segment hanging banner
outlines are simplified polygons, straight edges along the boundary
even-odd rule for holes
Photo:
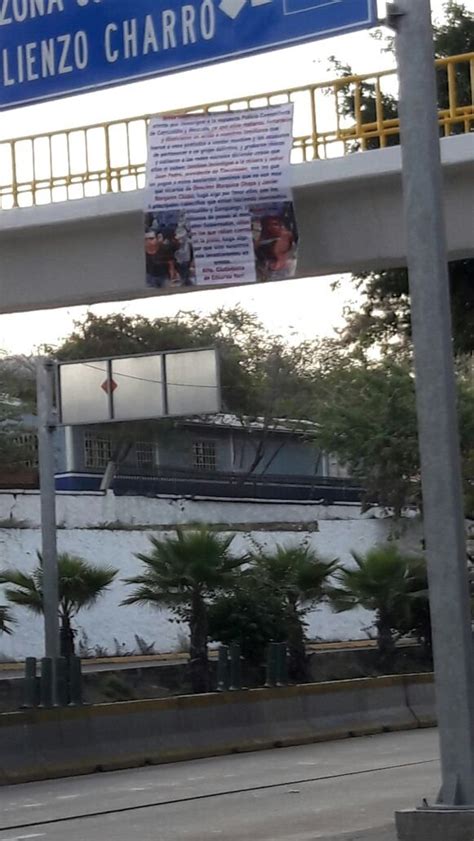
[[[293,105],[289,104],[242,111],[153,118],[150,123],[145,220],[146,285],[168,291],[182,287],[204,288],[292,278],[296,269],[297,231],[290,185]]]

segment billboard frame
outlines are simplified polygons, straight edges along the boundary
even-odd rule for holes
[[[55,367],[55,387],[57,411],[57,426],[75,426],[98,425],[113,423],[138,423],[142,420],[155,420],[174,419],[184,416],[180,414],[172,414],[168,412],[167,372],[166,357],[192,353],[214,352],[216,367],[216,388],[218,409],[215,411],[220,411],[222,406],[221,363],[220,355],[217,348],[212,346],[193,348],[183,348],[171,351],[152,351],[141,354],[125,354],[118,356],[97,357],[77,360],[58,361]],[[154,357],[161,357],[162,378],[161,383],[165,413],[161,416],[149,416],[141,418],[114,418],[113,393],[108,394],[109,402],[110,418],[102,421],[94,421],[86,420],[81,422],[67,423],[62,420],[62,410],[61,369],[68,366],[101,362],[107,365],[106,378],[112,379],[112,362],[133,358],[151,358]],[[207,414],[199,411],[196,415]]]

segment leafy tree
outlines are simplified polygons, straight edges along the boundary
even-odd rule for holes
[[[67,553],[60,553],[58,557],[60,641],[61,656],[69,658],[75,653],[73,620],[80,610],[92,607],[114,581],[118,571],[109,567],[103,567],[92,564],[80,557]],[[0,584],[6,585],[5,594],[11,603],[24,607],[36,614],[42,614],[44,609],[43,598],[43,568],[41,554],[38,552],[39,564],[30,575],[17,569],[7,568],[0,570]]]
[[[392,666],[395,652],[396,635],[412,629],[416,595],[423,562],[419,558],[409,555],[404,555],[394,543],[374,547],[365,554],[351,552],[355,562],[354,568],[341,568],[336,574],[337,585],[330,593],[333,608],[338,612],[349,610],[359,606],[375,613],[375,624],[380,665],[383,668]]]
[[[14,357],[10,359],[3,357],[0,361],[0,473],[6,472],[10,473],[22,467],[27,460],[31,460],[34,454],[29,447],[22,443],[19,433],[24,433],[29,431],[25,426],[19,426],[21,417],[32,409],[34,402],[34,372],[29,360]]]
[[[411,326],[410,303],[407,272],[405,268],[363,273],[354,278],[355,285],[361,293],[362,298],[356,309],[349,307],[346,314],[346,324],[341,333],[342,340],[349,346],[356,344],[366,347],[396,339],[403,345],[409,347],[411,338]],[[474,260],[467,259],[450,262],[449,269],[453,331],[453,348],[456,355],[469,354],[474,351]]]
[[[264,661],[269,642],[287,642],[288,609],[278,593],[259,569],[249,569],[235,577],[232,583],[225,592],[218,594],[209,607],[209,638],[226,645],[238,643],[245,660],[254,666],[260,666]]]
[[[342,463],[347,465],[352,476],[360,481],[364,489],[364,508],[376,503],[393,510],[398,517],[405,506],[420,503],[419,460],[414,383],[409,359],[386,356],[372,361],[363,353],[349,357],[333,343],[329,343],[327,355],[314,385],[315,415],[317,411],[319,424],[317,439],[322,449],[336,454]]]
[[[377,105],[378,94],[377,85],[369,80],[360,82],[349,81],[354,75],[354,71],[349,65],[341,63],[333,56],[330,60],[331,68],[343,79],[348,78],[347,84],[338,83],[337,107],[341,124],[346,126],[350,139],[350,128],[355,126],[355,118],[359,102],[360,106],[358,115],[364,134],[364,139],[346,140],[346,147],[349,152],[357,152],[361,150],[372,150],[381,148],[381,142],[377,134],[380,117],[384,122],[398,119],[398,104],[395,98],[388,93],[380,92],[380,111]],[[387,147],[394,146],[400,144],[400,136],[397,129],[391,129],[384,140]]]
[[[444,21],[434,27],[434,45],[436,58],[467,54],[474,50],[474,15],[465,2],[458,2],[458,0],[448,0],[444,6]],[[458,107],[472,107],[472,87],[471,72],[468,61],[455,67],[455,77]],[[445,70],[440,70],[438,74],[438,102],[441,109],[449,108],[449,92],[448,77]],[[464,130],[461,124],[459,129]]]
[[[350,353],[335,341],[321,343],[318,352],[318,369],[313,372],[313,416],[319,420],[315,435],[316,441],[322,450],[336,454],[341,462],[347,466],[352,477],[358,480],[364,489],[364,508],[377,504],[393,511],[398,517],[406,506],[421,506],[420,467],[415,397],[415,388],[411,356],[397,348],[385,348],[377,357],[361,349]],[[458,398],[462,464],[465,483],[467,515],[474,511],[474,389],[471,364],[458,362]]]
[[[290,658],[289,669],[290,678],[298,682],[306,681],[307,677],[307,663],[305,639],[305,625],[304,618],[307,612],[318,604],[324,598],[326,585],[336,566],[337,561],[325,561],[320,559],[314,550],[304,543],[291,546],[277,546],[274,551],[259,549],[253,554],[251,562],[262,577],[280,600],[286,615],[286,637],[288,642]]]
[[[355,309],[349,309],[343,336],[347,344],[359,343],[366,346],[396,338],[409,342],[411,334],[410,307],[407,272],[403,267],[363,273],[354,277],[354,282],[362,297],[362,303]],[[453,323],[454,349],[457,354],[470,353],[474,350],[474,259],[452,261],[449,268]],[[465,3],[449,0],[444,7],[445,15],[442,23],[434,27],[434,49],[437,58],[474,52],[474,16]],[[472,82],[469,62],[455,66],[455,76],[457,95],[457,106],[461,108],[472,105]],[[374,92],[370,85],[364,85],[361,93],[363,104],[364,122],[372,122],[375,118]],[[448,75],[445,68],[441,68],[438,73],[438,100],[440,109],[447,109],[449,105]],[[354,118],[354,97],[350,87],[342,90],[342,111]],[[388,97],[388,102],[384,102],[384,116],[393,116],[396,111],[396,101]],[[453,135],[466,130],[462,121],[450,130]],[[368,148],[377,148],[378,141],[374,139],[368,144]],[[400,142],[397,134],[392,142]],[[348,68],[344,68],[346,73],[353,72]]]
[[[233,572],[245,562],[243,558],[234,559],[229,550],[234,536],[220,537],[204,524],[189,531],[177,526],[176,537],[155,538],[150,536],[151,548],[150,554],[138,554],[137,558],[146,566],[142,573],[126,580],[127,584],[135,586],[133,593],[122,602],[126,605],[133,604],[150,605],[159,609],[168,608],[179,620],[188,623],[190,631],[190,659],[192,688],[195,693],[209,691],[209,671],[207,646],[209,633],[209,602],[233,581]]]

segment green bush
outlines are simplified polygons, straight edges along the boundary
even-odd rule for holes
[[[242,655],[252,666],[260,666],[265,660],[267,647],[271,641],[284,642],[287,638],[287,613],[279,596],[259,574],[252,570],[237,577],[231,590],[218,596],[209,607],[209,637],[225,645],[236,643],[240,645]]]

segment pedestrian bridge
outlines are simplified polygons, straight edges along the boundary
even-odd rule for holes
[[[152,294],[144,285],[143,232],[143,193],[146,163],[146,136],[149,114],[141,117],[0,142],[0,312],[16,312],[51,307],[135,298]],[[402,210],[401,160],[396,102],[396,71],[386,71],[366,76],[345,76],[328,82],[193,108],[188,111],[214,111],[255,107],[291,101],[295,108],[292,179],[301,240],[298,275],[302,277],[401,266],[406,262]],[[449,259],[474,257],[474,53],[438,61],[439,116]]]

